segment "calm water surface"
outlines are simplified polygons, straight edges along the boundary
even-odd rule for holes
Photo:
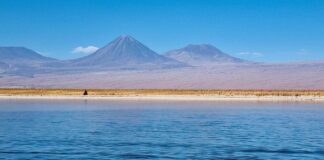
[[[72,100],[2,100],[0,102],[0,159],[142,159],[324,159],[324,104],[275,103],[219,102],[196,102],[128,101]]]

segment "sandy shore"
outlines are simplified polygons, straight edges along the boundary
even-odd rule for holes
[[[51,99],[51,100],[55,99],[78,100],[82,99],[87,100],[160,100],[165,101],[163,100],[178,101],[275,101],[298,102],[324,102],[324,96],[237,96],[239,95],[233,96],[221,96],[215,95],[209,96],[205,95],[201,96],[195,95],[124,95],[98,96],[68,96],[57,95],[59,96],[53,95],[54,96],[48,95],[44,96],[40,95],[0,95],[0,99],[33,99],[37,100],[38,99]]]

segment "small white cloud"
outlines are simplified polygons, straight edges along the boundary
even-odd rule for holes
[[[72,53],[78,53],[89,54],[94,52],[98,50],[99,48],[95,46],[90,45],[90,46],[85,47],[81,46],[77,47],[74,49],[73,49]]]
[[[237,53],[242,56],[255,57],[256,58],[257,57],[261,57],[265,55],[259,52],[239,52],[241,53]]]

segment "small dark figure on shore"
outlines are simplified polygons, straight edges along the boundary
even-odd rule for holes
[[[84,95],[88,95],[88,93],[86,89],[83,94]]]

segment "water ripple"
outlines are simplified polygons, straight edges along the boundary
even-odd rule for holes
[[[119,156],[120,158],[135,159],[149,159],[158,158],[158,156],[146,154],[137,154],[131,153],[127,153],[125,154],[120,154]]]
[[[80,155],[89,154],[89,152],[64,152],[48,151],[0,151],[0,154],[16,154],[14,155],[18,154],[16,155],[21,154],[33,154],[31,155],[38,154],[54,155]]]
[[[305,150],[297,150],[285,149],[281,149],[275,150],[263,148],[258,148],[254,149],[245,149],[241,150],[241,152],[252,153],[273,153],[290,154],[315,154],[324,155],[324,150],[317,150],[313,151]]]

